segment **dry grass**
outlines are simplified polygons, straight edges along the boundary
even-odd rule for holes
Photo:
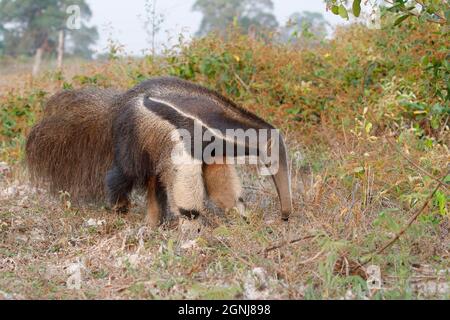
[[[182,221],[177,228],[152,230],[145,226],[143,201],[136,195],[135,207],[129,215],[119,216],[98,207],[77,208],[71,205],[69,195],[63,193],[59,199],[51,199],[44,190],[35,190],[28,186],[26,175],[18,166],[2,177],[0,202],[0,294],[7,298],[60,299],[170,299],[183,298],[206,299],[225,298],[238,299],[371,298],[449,298],[449,222],[434,225],[419,221],[391,248],[381,255],[376,256],[369,262],[381,268],[383,284],[380,290],[366,288],[366,273],[357,271],[350,265],[392,237],[396,228],[389,224],[402,225],[410,217],[409,209],[394,199],[391,185],[384,179],[402,175],[399,169],[419,174],[381,140],[371,144],[347,140],[345,145],[336,144],[339,137],[330,135],[324,129],[308,136],[316,138],[316,145],[328,146],[325,152],[289,139],[292,157],[295,214],[287,224],[280,220],[276,195],[270,181],[257,176],[255,168],[241,167],[249,218],[244,219],[233,212],[222,215],[210,214],[195,222]],[[351,188],[345,185],[347,178],[339,176],[341,170],[360,165],[362,160],[367,173],[353,177]],[[448,159],[438,152],[432,155],[437,167],[445,164]],[[393,213],[389,219],[382,220],[383,212]],[[306,239],[290,244],[284,243],[302,237]],[[379,161],[385,163],[383,167],[376,166]],[[278,245],[277,250],[265,250]]]
[[[0,121],[0,160],[8,164],[0,164],[0,298],[105,299],[245,298],[306,299],[393,299],[450,298],[450,252],[449,177],[418,218],[394,244],[380,254],[371,255],[396,235],[427,199],[450,165],[448,101],[429,90],[444,90],[447,75],[441,67],[439,76],[423,65],[422,56],[428,51],[432,60],[441,61],[445,40],[434,33],[435,26],[421,25],[400,30],[368,30],[358,27],[339,31],[335,38],[322,47],[305,50],[253,40],[235,34],[232,42],[211,36],[180,47],[159,59],[117,58],[105,63],[69,64],[63,73],[46,72],[34,82],[27,74],[7,75],[0,87]],[[135,207],[129,215],[117,216],[98,206],[79,208],[72,204],[68,194],[62,192],[60,200],[51,198],[45,190],[33,190],[22,164],[24,140],[34,122],[39,119],[45,99],[60,89],[90,85],[127,89],[146,78],[154,75],[176,75],[215,89],[282,129],[288,141],[292,165],[294,213],[288,224],[281,221],[276,193],[270,181],[257,176],[255,168],[240,168],[249,215],[246,220],[233,212],[223,215],[211,213],[196,222],[182,221],[177,228],[152,230],[145,227],[142,200],[136,195]],[[376,279],[381,280],[380,287],[373,286]],[[357,263],[369,260],[363,268]]]

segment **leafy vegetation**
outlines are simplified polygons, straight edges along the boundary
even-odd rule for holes
[[[269,182],[257,176],[254,169],[242,170],[249,215],[247,222],[232,211],[229,215],[206,217],[211,220],[198,231],[197,225],[190,229],[146,231],[140,215],[117,217],[99,208],[78,208],[67,204],[71,195],[62,194],[61,201],[49,200],[45,193],[30,193],[25,200],[20,193],[0,196],[0,278],[0,290],[31,297],[70,298],[111,297],[130,298],[259,298],[265,297],[319,299],[339,298],[376,299],[449,298],[450,243],[449,188],[449,60],[448,25],[427,21],[447,8],[444,2],[440,8],[425,19],[415,18],[396,23],[402,12],[388,9],[382,19],[384,27],[379,30],[356,24],[338,30],[333,38],[299,49],[295,44],[273,41],[270,35],[259,37],[248,36],[237,27],[228,29],[226,37],[214,34],[178,45],[160,56],[149,56],[141,59],[120,57],[113,47],[109,62],[73,66],[60,73],[48,72],[37,81],[5,83],[0,99],[1,143],[0,159],[13,167],[13,173],[3,173],[0,181],[8,191],[15,179],[22,179],[23,142],[31,124],[39,118],[45,101],[54,91],[92,85],[127,89],[150,76],[169,75],[181,77],[217,90],[279,127],[286,135],[290,151],[295,212],[288,226],[279,221],[277,201]],[[82,267],[83,283],[80,290],[68,290],[63,265],[76,259]],[[368,268],[370,264],[381,271],[381,286],[374,286]],[[348,3],[332,1],[344,18]],[[401,237],[383,250],[383,246],[401,232]],[[105,222],[85,225],[91,218]],[[419,217],[406,228],[415,214]],[[23,277],[20,282],[11,270]],[[23,241],[23,235],[29,235],[30,241]],[[144,211],[138,204],[134,212]]]
[[[436,23],[442,25],[446,25],[448,21],[450,10],[448,1],[432,0],[388,0],[386,5],[382,5],[382,9],[385,11],[396,13],[396,18],[394,24],[394,26],[398,25],[409,18],[414,17],[423,22]],[[362,6],[363,4],[371,6],[372,9],[377,9],[381,6],[377,0],[369,0],[365,1],[359,0],[325,0],[329,9],[335,14],[340,16],[345,19],[349,19],[349,13],[356,17],[360,17]]]

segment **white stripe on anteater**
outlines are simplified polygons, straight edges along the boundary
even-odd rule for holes
[[[245,147],[245,141],[243,145],[242,143],[237,142],[235,140],[223,135],[221,131],[215,128],[213,128],[208,125],[198,118],[195,117],[189,114],[184,112],[179,108],[170,102],[155,98],[151,97],[148,97],[148,99],[154,102],[155,102],[166,105],[185,117],[198,122],[199,123],[204,127],[209,130],[215,135],[221,139],[228,142],[237,144]]]

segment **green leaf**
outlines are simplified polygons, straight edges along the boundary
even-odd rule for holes
[[[400,2],[398,2],[391,7],[387,8],[387,11],[392,12],[396,12],[400,7],[404,7],[404,4]]]
[[[443,182],[444,180],[444,183],[449,184],[450,182],[450,175],[448,175],[444,178]]]
[[[339,7],[335,5],[333,5],[331,9],[332,13],[336,15],[339,15]]]
[[[421,62],[422,66],[426,67],[427,65],[428,67],[429,61],[429,57],[430,56],[426,55],[421,58]]]
[[[301,109],[298,107],[294,108],[291,108],[287,110],[287,113],[292,115],[296,115],[300,113]]]
[[[354,0],[352,8],[353,12],[353,14],[355,17],[359,17],[361,12],[361,0]]]
[[[364,173],[365,170],[364,167],[356,167],[353,171],[353,173],[359,174]]]
[[[399,25],[408,18],[411,16],[408,14],[401,16],[395,20],[397,21],[394,22],[394,26],[398,26]]]
[[[388,210],[383,210],[379,215],[374,221],[374,225],[377,226],[381,226],[386,228],[390,231],[393,232],[397,232],[401,229],[400,228],[399,224],[393,218],[391,213],[397,211],[396,209],[386,209]]]
[[[370,133],[373,127],[372,123],[368,122],[365,127],[365,130],[367,134],[371,134]]]
[[[348,19],[348,14],[347,10],[344,6],[344,5],[341,4],[339,7],[339,14],[342,18],[347,19]]]
[[[447,208],[446,210],[447,204],[447,197],[443,192],[439,191],[437,191],[435,195],[435,202],[437,205],[439,209],[439,213],[443,216],[445,216],[447,213]]]

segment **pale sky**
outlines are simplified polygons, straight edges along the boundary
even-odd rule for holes
[[[93,14],[90,24],[96,25],[100,35],[100,39],[95,48],[99,52],[104,52],[107,45],[108,37],[124,45],[127,53],[136,54],[142,54],[142,50],[147,50],[151,47],[144,29],[143,15],[146,1],[142,0],[112,1],[110,0],[88,0]],[[202,17],[201,13],[190,11],[195,0],[156,0],[156,12],[164,15],[164,20],[157,38],[157,47],[160,48],[164,44],[168,44],[176,42],[178,35],[182,32],[187,36],[194,34],[198,28]],[[329,12],[326,12],[325,3],[321,0],[273,0],[274,4],[274,12],[280,24],[284,24],[292,12],[310,11],[322,13],[329,22],[333,25],[346,23],[345,21]]]

